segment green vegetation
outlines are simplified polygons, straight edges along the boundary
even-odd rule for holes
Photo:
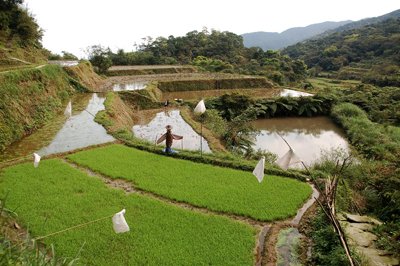
[[[332,116],[345,130],[352,144],[368,158],[378,160],[386,160],[390,162],[399,162],[400,148],[400,144],[392,138],[391,134],[387,134],[388,130],[383,126],[370,121],[365,112],[355,105],[348,103],[343,103],[335,106],[332,111]]]
[[[154,65],[152,66],[135,66],[117,67],[113,67],[109,69],[106,73],[107,76],[121,76],[140,75],[163,74],[188,73],[195,73],[196,71],[195,67],[189,66],[182,66],[172,65],[168,66],[162,65],[163,66],[158,65]]]
[[[41,47],[40,41],[42,37],[42,32],[38,25],[28,11],[22,8],[21,4],[23,3],[23,0],[8,0],[4,1],[0,1],[0,43],[14,42],[20,46],[32,46]]]
[[[102,82],[102,78],[95,73],[91,64],[89,61],[81,61],[78,65],[74,66],[64,67],[63,69],[68,73],[70,80],[74,83],[72,84],[77,84],[78,90],[78,91],[83,92],[96,91],[98,90],[97,86]]]
[[[339,32],[335,32],[322,38],[314,39],[291,46],[285,49],[284,53],[288,55],[292,58],[304,60],[308,67],[313,69],[313,73],[317,75],[322,71],[338,71],[337,76],[341,78],[350,79],[360,79],[367,83],[374,84],[378,86],[400,86],[400,58],[398,52],[400,49],[400,18],[396,17],[358,28]]]
[[[132,149],[119,145],[114,145],[82,152],[68,156],[68,158],[79,164],[90,168],[113,178],[121,178],[131,181],[139,188],[175,200],[185,202],[212,210],[246,216],[260,220],[269,221],[277,219],[283,219],[294,215],[297,209],[310,195],[311,189],[308,185],[295,180],[274,176],[266,176],[263,183],[259,184],[252,173],[189,162]]]
[[[311,261],[308,262],[309,265],[315,265],[338,266],[345,266],[350,265],[345,254],[344,250],[340,244],[339,238],[337,236],[329,222],[328,219],[322,211],[318,211],[315,217],[311,223],[311,226],[308,235],[311,235],[312,241],[313,241]]]
[[[258,77],[225,77],[227,78],[220,77],[222,78],[211,79],[185,80],[165,81],[161,81],[158,83],[158,87],[161,91],[166,92],[178,91],[205,90],[230,89],[260,88],[272,88],[272,84],[264,78]]]
[[[112,62],[108,55],[111,52],[109,48],[105,48],[100,45],[95,45],[88,48],[87,49],[88,58],[92,65],[94,66],[96,71],[100,73],[104,74],[107,72],[108,68],[112,66]]]
[[[263,76],[277,83],[282,84],[303,80],[306,76],[306,65],[300,60],[294,60],[275,51],[268,51],[264,52],[261,48],[247,48],[243,46],[243,37],[227,31],[222,32],[214,30],[209,31],[206,29],[200,32],[196,31],[188,32],[185,36],[179,37],[169,36],[168,38],[160,37],[155,39],[149,38],[138,47],[138,51],[125,53],[122,49],[115,54],[108,49],[100,47],[101,49],[92,49],[92,51],[103,51],[100,53],[89,52],[93,55],[101,54],[102,61],[111,60],[113,65],[157,65],[186,64],[191,64],[204,71],[246,74],[257,75]],[[98,66],[92,59],[92,65]]]
[[[0,95],[3,95],[0,99],[0,150],[4,149],[5,146],[32,132],[46,123],[49,119],[53,118],[55,113],[63,108],[63,104],[75,90],[71,85],[71,81],[67,74],[58,66],[50,65],[45,67],[13,71],[0,75]]]
[[[108,188],[100,179],[88,176],[58,160],[43,160],[39,167],[34,169],[31,163],[19,165],[4,169],[0,176],[1,188],[10,190],[5,207],[18,211],[20,222],[31,231],[32,235],[38,237],[80,224],[111,215],[126,207],[126,219],[130,227],[130,232],[116,235],[112,229],[111,218],[44,239],[45,245],[52,243],[59,254],[66,257],[74,257],[81,250],[79,262],[86,265],[121,265],[125,264],[140,265],[179,265],[183,264],[198,265],[210,264],[215,265],[224,265],[231,263],[243,265],[253,265],[253,252],[256,230],[243,223],[235,222],[227,218],[197,213],[166,204],[137,194],[126,195],[120,190]]]
[[[2,0],[0,3],[0,69],[4,69],[12,67],[15,68],[19,66],[34,63],[44,62],[48,53],[49,52],[42,48],[41,40],[43,32],[39,27],[35,20],[27,10],[22,6],[23,0]]]

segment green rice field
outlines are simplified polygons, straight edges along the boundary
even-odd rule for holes
[[[254,261],[254,252],[256,229],[246,224],[216,215],[209,215],[186,210],[141,195],[127,194],[120,190],[107,187],[99,178],[89,176],[58,159],[43,160],[37,168],[33,168],[32,163],[13,166],[2,170],[0,174],[0,192],[2,197],[8,193],[6,207],[17,212],[19,223],[30,231],[33,237],[41,236],[73,226],[111,215],[125,208],[127,221],[132,231],[121,234],[114,234],[112,227],[111,217],[99,222],[49,237],[43,240],[47,245],[54,244],[57,255],[65,257],[74,257],[81,248],[79,263],[83,265],[252,265]],[[108,169],[113,172],[127,164],[133,167],[125,168],[123,172],[130,179],[137,175],[140,181],[146,176],[150,179],[160,180],[167,175],[157,177],[172,159],[164,157],[147,155],[132,149],[119,146],[112,146],[70,156],[74,160],[93,164],[101,169]],[[178,176],[174,179],[174,175],[180,171],[194,168],[186,178],[198,171],[200,166],[190,164],[185,168],[184,163],[178,160],[177,167],[168,172],[171,192],[180,189],[187,189],[188,183],[184,181],[185,176]],[[221,186],[211,191],[210,196],[218,189],[221,193],[220,202],[224,202],[229,194],[224,185],[231,172],[233,180],[238,177],[227,169],[217,170],[215,176],[227,171],[221,182]],[[152,167],[161,164],[160,168],[153,177],[148,174],[150,170],[149,162],[155,163]],[[208,185],[212,184],[208,173],[203,181]],[[153,190],[159,190],[161,185],[152,185]],[[242,173],[244,180],[251,178],[246,173]],[[192,183],[194,188],[203,182],[199,181]],[[267,178],[265,184],[271,183],[273,179]],[[244,187],[254,179],[243,183]],[[136,167],[143,165],[143,171]],[[204,174],[211,170],[204,168]],[[110,167],[118,161],[122,163]],[[189,195],[191,189],[183,195]],[[202,198],[209,198],[206,193]],[[150,185],[157,182],[146,182]],[[194,194],[193,199],[200,197]],[[145,156],[142,160],[138,155]]]
[[[154,154],[134,149],[121,145],[111,145],[104,147],[98,148],[69,155],[68,159],[112,178],[124,179],[130,181],[137,187],[176,201],[184,202],[216,211],[244,216],[263,221],[269,221],[287,218],[295,215],[297,210],[311,194],[310,186],[297,180],[275,176],[265,176],[264,181],[260,184],[251,172],[242,171],[191,162]]]

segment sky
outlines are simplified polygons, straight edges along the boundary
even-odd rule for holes
[[[143,38],[149,36],[155,38],[161,36],[182,36],[193,30],[201,31],[204,27],[221,31],[228,31],[238,34],[258,31],[279,32],[295,27],[302,27],[312,24],[327,21],[359,20],[365,18],[380,16],[400,8],[400,0],[337,0],[333,1],[319,0],[280,0],[276,1],[260,0],[231,1],[223,0],[200,0],[196,1],[184,0],[116,0],[112,1],[96,0],[25,0],[24,4],[44,31],[42,42],[46,49],[59,54],[63,51],[72,53],[81,58],[85,56],[85,48],[94,45],[100,45],[111,48],[115,53],[119,48],[128,51],[135,51],[135,44],[140,44]]]

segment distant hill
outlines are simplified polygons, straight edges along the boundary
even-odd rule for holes
[[[290,56],[291,58],[304,60],[308,67],[317,72],[324,71],[336,72],[339,78],[348,79],[361,79],[366,82],[382,86],[400,86],[400,9],[383,16],[363,20],[345,25],[330,32],[325,33],[317,37],[285,48],[282,53]]]
[[[273,32],[258,32],[248,33],[242,34],[244,45],[246,47],[261,47],[264,51],[269,50],[276,50],[284,48],[288,46],[307,39],[320,34],[328,30],[334,29],[347,24],[351,22],[349,19],[348,21],[334,22],[325,22],[314,24],[304,27],[299,27],[291,28],[281,33]]]
[[[352,22],[346,24],[330,30],[325,31],[321,36],[328,35],[335,32],[342,32],[348,30],[356,29],[369,25],[379,23],[391,18],[399,18],[400,16],[400,9],[399,9],[384,15],[376,17],[363,19],[358,21]]]

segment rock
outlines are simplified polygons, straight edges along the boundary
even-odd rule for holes
[[[368,223],[373,224],[380,225],[383,223],[373,218],[367,216],[363,216],[352,214],[345,213],[345,215],[348,221],[359,223]]]
[[[336,216],[339,221],[347,221],[347,219],[342,213],[338,213]]]
[[[357,246],[357,251],[361,253],[364,257],[366,257],[370,266],[384,266],[395,265],[399,265],[399,263],[398,259],[392,257],[379,255],[380,251],[372,248],[358,247]]]
[[[366,232],[358,228],[354,227],[352,227],[350,223],[345,229],[347,235],[351,242],[355,245],[364,247],[368,247],[372,245],[373,241],[377,239],[377,236],[369,232]]]
[[[371,232],[374,226],[370,224],[366,223],[350,223],[350,226],[353,227],[357,228],[363,231],[367,231]]]

